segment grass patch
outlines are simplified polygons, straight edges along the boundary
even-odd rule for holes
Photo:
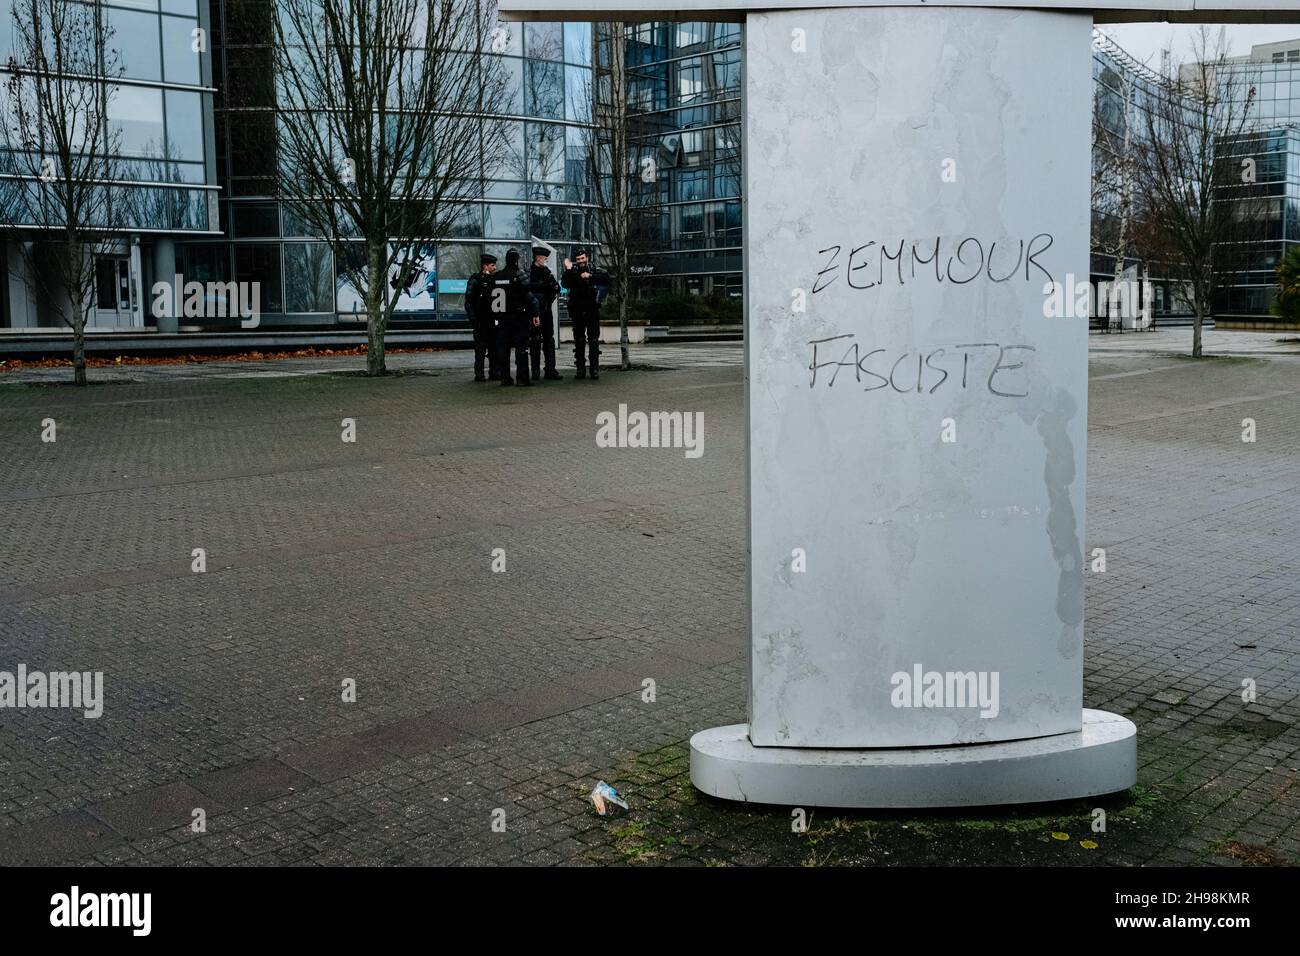
[[[727,865],[739,853],[759,864],[811,867],[881,865],[1005,865],[1082,864],[1085,857],[1101,862],[1106,850],[1121,848],[1136,832],[1159,820],[1172,807],[1171,795],[1153,786],[1140,786],[1120,795],[1010,808],[911,810],[820,810],[805,806],[807,829],[801,832],[791,825],[794,807],[734,804],[696,793],[689,780],[689,753],[685,742],[632,756],[609,778],[632,806],[626,820],[610,820],[607,845],[613,858],[630,865],[650,865],[669,862],[684,854],[708,865]],[[1094,833],[1095,809],[1106,810],[1109,832]]]
[[[1198,358],[1186,353],[1169,353],[1167,357],[1171,359],[1197,363],[1206,362],[1212,362],[1217,364],[1236,365],[1243,365],[1262,364],[1265,360],[1261,357],[1256,356],[1204,354]]]
[[[1286,867],[1291,865],[1287,860],[1267,847],[1234,840],[1227,840],[1216,843],[1215,848],[1217,852],[1239,861],[1248,866]]]
[[[1244,736],[1259,740],[1270,740],[1280,735],[1290,728],[1289,724],[1279,721],[1268,719],[1253,719],[1237,718],[1220,725],[1222,732],[1236,736]]]

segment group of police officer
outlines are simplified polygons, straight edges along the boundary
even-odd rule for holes
[[[528,386],[541,380],[561,380],[556,365],[552,308],[563,287],[568,293],[568,311],[574,328],[576,379],[599,379],[600,307],[611,283],[608,274],[593,267],[588,249],[577,250],[572,261],[567,260],[559,282],[547,264],[551,250],[533,247],[533,264],[526,276],[521,270],[517,250],[507,252],[505,269],[498,271],[496,255],[483,254],[480,269],[467,283],[464,304],[474,332],[476,382],[495,380],[504,385]],[[510,352],[514,350],[515,376],[511,377]]]

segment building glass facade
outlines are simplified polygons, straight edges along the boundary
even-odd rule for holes
[[[478,270],[480,254],[518,248],[525,256],[533,235],[555,246],[560,258],[594,238],[583,164],[583,129],[590,121],[592,25],[588,23],[502,23],[480,52],[501,62],[509,79],[509,95],[493,111],[506,118],[510,149],[500,166],[466,171],[474,183],[451,235],[434,248],[430,281],[400,299],[391,327],[423,327],[442,322],[464,322],[463,295],[466,279]],[[181,251],[186,277],[207,281],[256,281],[261,285],[261,328],[357,328],[365,323],[364,309],[350,286],[340,280],[330,248],[275,197],[276,131],[273,103],[266,101],[273,29],[266,0],[207,0],[211,13],[218,92],[215,108],[217,183],[221,186],[221,240],[184,243]],[[214,318],[208,328],[232,327],[236,320]]]
[[[1137,185],[1133,172],[1134,158],[1146,150],[1150,127],[1146,114],[1157,101],[1168,98],[1158,76],[1134,60],[1100,32],[1094,34],[1093,61],[1094,98],[1090,254],[1090,280],[1096,290],[1116,280],[1149,283],[1150,302],[1140,302],[1142,309],[1149,306],[1152,322],[1183,321],[1194,313],[1183,283],[1171,277],[1170,264],[1142,254],[1140,204],[1136,200]],[[1102,328],[1123,323],[1120,316],[1094,315],[1092,326]]]
[[[1300,39],[1252,47],[1252,53],[1236,61],[1231,68],[1245,74],[1245,82],[1237,85],[1238,90],[1255,89],[1255,101],[1251,108],[1250,132],[1218,145],[1221,158],[1239,168],[1245,158],[1253,162],[1254,181],[1224,189],[1216,199],[1233,205],[1234,236],[1216,249],[1216,261],[1223,263],[1223,279],[1216,293],[1214,308],[1217,321],[1268,322],[1276,293],[1277,269],[1289,248],[1300,241],[1300,85]]]
[[[1300,242],[1300,131],[1300,40],[1254,47],[1250,54],[1230,62],[1235,81],[1222,87],[1242,98],[1253,90],[1244,133],[1214,144],[1220,162],[1231,164],[1230,186],[1220,188],[1214,200],[1232,205],[1230,237],[1215,248],[1215,266],[1218,280],[1212,310],[1217,323],[1267,320],[1276,291],[1276,270],[1291,243]],[[1097,95],[1095,120],[1104,132],[1094,138],[1094,147],[1113,148],[1122,138],[1126,97],[1131,97],[1134,119],[1130,120],[1138,149],[1142,149],[1141,135],[1146,126],[1139,114],[1154,97],[1164,95],[1154,75],[1103,38],[1094,51],[1094,78]],[[1113,275],[1116,222],[1115,196],[1093,191],[1093,280]],[[1150,268],[1155,287],[1155,317],[1187,317],[1193,310],[1178,282],[1159,278],[1167,270],[1158,262],[1141,264]],[[1253,182],[1243,182],[1237,172],[1245,160],[1250,160]],[[1105,167],[1107,157],[1094,155],[1094,170]],[[1245,103],[1237,102],[1235,111],[1245,110]]]
[[[639,258],[637,295],[666,293],[739,297],[743,289],[743,218],[741,141],[741,88],[742,26],[732,23],[648,22],[629,25],[627,56],[629,97],[637,119],[636,141],[644,158],[652,161],[656,174],[652,182],[634,178],[636,203],[642,211],[645,248]]]
[[[113,230],[123,236],[117,249],[97,260],[96,307],[88,324],[92,327],[144,327],[154,324],[146,295],[155,275],[170,275],[176,270],[174,239],[218,231],[212,114],[213,108],[207,10],[200,0],[105,0],[88,6],[96,10],[112,31],[107,45],[120,59],[121,75],[110,87],[106,116],[116,147],[109,186],[119,211]],[[27,286],[15,242],[22,241],[22,234],[7,241],[4,255],[6,284],[0,299],[0,329],[41,328],[54,322]],[[8,80],[7,63],[19,54],[15,25],[15,0],[0,0],[0,84]],[[0,152],[0,172],[16,177],[18,167]]]
[[[186,280],[259,283],[262,328],[357,328],[365,321],[361,304],[339,276],[330,248],[276,198],[276,118],[266,79],[271,69],[272,8],[268,0],[104,0],[95,6],[112,28],[125,75],[115,84],[109,120],[121,141],[113,176],[130,212],[119,251],[106,258],[93,326],[111,328],[152,326],[145,292],[156,278],[180,272]],[[626,60],[636,148],[656,175],[632,177],[638,214],[634,295],[741,296],[743,288],[743,209],[741,105],[742,27],[734,23],[646,22],[627,25]],[[592,118],[593,26],[586,23],[503,23],[478,53],[498,60],[510,79],[510,92],[493,110],[506,121],[511,150],[498,167],[470,170],[473,186],[451,235],[431,249],[431,281],[400,301],[393,327],[463,321],[463,285],[484,253],[526,248],[533,235],[557,247],[561,259],[577,244],[597,243],[584,140]],[[1249,153],[1258,167],[1255,187],[1220,197],[1220,201],[1267,197],[1268,213],[1222,251],[1227,280],[1219,292],[1215,310],[1228,315],[1266,316],[1278,262],[1300,231],[1300,41],[1255,48],[1239,67],[1257,75],[1254,130],[1240,141],[1220,145],[1225,154]],[[1141,150],[1142,105],[1161,92],[1155,76],[1100,37],[1094,51],[1095,124],[1094,165],[1109,163],[1127,125]],[[1119,243],[1119,193],[1093,187],[1092,281],[1122,278],[1151,280],[1156,320],[1185,318],[1191,309],[1170,269],[1138,257],[1131,241]],[[14,250],[9,247],[0,328],[34,328],[50,324],[23,285]],[[14,47],[11,0],[0,0],[0,74]],[[185,319],[187,328],[237,329],[233,318]]]

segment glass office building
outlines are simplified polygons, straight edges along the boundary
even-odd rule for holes
[[[636,203],[642,211],[637,267],[639,296],[666,293],[701,295],[741,296],[743,287],[743,258],[741,148],[741,89],[742,27],[736,23],[648,22],[629,25],[627,60],[629,93],[637,120],[635,137],[644,159],[652,160],[656,175],[649,184],[640,176],[634,178]]]
[[[1216,325],[1222,328],[1267,328],[1275,322],[1269,311],[1276,294],[1277,269],[1288,249],[1300,241],[1300,86],[1300,39],[1254,46],[1251,53],[1234,61],[1233,69],[1245,74],[1245,82],[1238,85],[1241,90],[1254,88],[1255,101],[1251,108],[1250,131],[1219,146],[1224,160],[1238,167],[1245,157],[1253,160],[1255,182],[1226,188],[1216,200],[1233,204],[1236,235],[1218,247],[1216,257],[1223,265],[1223,278],[1215,298]]]
[[[109,184],[119,211],[112,234],[119,237],[108,252],[97,257],[95,301],[87,326],[94,328],[142,328],[154,324],[147,291],[157,276],[171,278],[176,269],[176,241],[182,238],[218,233],[211,58],[207,51],[208,11],[205,0],[106,0],[92,6],[112,31],[106,46],[117,53],[122,75],[108,90],[107,119],[116,148]],[[61,322],[33,290],[18,244],[41,236],[34,221],[15,223],[27,227],[3,240],[0,298],[0,330],[51,328]],[[0,84],[9,81],[9,58],[22,59],[15,27],[14,0],[0,0]],[[0,173],[19,183],[21,167],[0,150]]]
[[[507,72],[511,95],[494,110],[508,118],[509,155],[499,168],[467,170],[474,186],[450,237],[436,245],[433,278],[400,301],[390,327],[425,327],[438,322],[463,322],[463,291],[484,250],[503,256],[507,248],[519,248],[525,257],[533,235],[555,246],[561,259],[577,244],[593,239],[583,160],[583,127],[590,122],[592,27],[587,23],[501,23],[502,35],[484,38],[484,56],[499,59]],[[221,240],[185,242],[180,250],[187,280],[258,282],[261,290],[261,329],[362,328],[365,311],[351,287],[338,279],[331,250],[275,196],[276,128],[273,104],[265,99],[271,59],[270,6],[262,0],[210,0],[217,96],[215,106],[216,176],[220,190]],[[237,320],[213,319],[207,328],[232,328]]]
[[[628,61],[633,102],[640,115],[642,141],[655,156],[660,178],[650,187],[637,182],[650,240],[640,259],[638,293],[741,294],[743,237],[740,114],[741,28],[734,23],[636,23],[629,40]],[[1275,270],[1289,242],[1300,241],[1300,135],[1294,127],[1300,119],[1300,42],[1256,46],[1240,63],[1259,77],[1253,125],[1260,131],[1223,150],[1250,149],[1258,164],[1258,190],[1273,198],[1269,209],[1241,202],[1251,240],[1224,251],[1223,285],[1215,304],[1222,325],[1235,316],[1266,317],[1274,292]],[[1136,241],[1141,231],[1132,219],[1120,235],[1122,181],[1103,175],[1093,190],[1090,278],[1094,284],[1121,280],[1149,282],[1151,315],[1155,322],[1187,322],[1194,310],[1172,263],[1139,255]],[[1118,156],[1128,129],[1130,150],[1141,150],[1146,123],[1140,112],[1157,97],[1167,96],[1155,75],[1099,32],[1093,50],[1095,169],[1123,168]],[[1224,197],[1224,201],[1241,201],[1239,194]]]
[[[361,328],[366,317],[352,288],[339,280],[329,247],[276,198],[276,119],[267,81],[271,71],[272,7],[266,0],[110,0],[102,5],[126,70],[114,96],[113,119],[121,131],[124,177],[139,184],[120,252],[97,265],[104,277],[93,329],[122,329],[155,326],[147,293],[156,278],[181,273],[186,281],[259,283],[260,329]],[[498,168],[469,170],[474,185],[451,236],[436,246],[434,280],[400,302],[392,327],[463,321],[463,289],[485,250],[502,256],[509,247],[525,252],[534,236],[556,247],[559,259],[594,239],[586,173],[584,131],[590,124],[592,25],[587,23],[500,23],[500,35],[484,39],[483,55],[501,60],[511,92],[494,110],[506,118],[511,151]],[[55,327],[12,274],[1,328]],[[180,330],[238,330],[238,316],[180,319]],[[0,60],[8,60],[12,33],[7,16],[0,32]],[[13,275],[19,257],[6,250]],[[196,45],[194,30],[203,30],[203,42]],[[13,0],[0,0],[7,13]]]
[[[1141,308],[1149,307],[1153,322],[1186,321],[1194,312],[1184,284],[1171,276],[1171,265],[1141,253],[1140,205],[1133,171],[1135,160],[1147,147],[1150,128],[1145,112],[1154,102],[1169,97],[1158,75],[1136,61],[1099,31],[1094,33],[1093,56],[1093,86],[1094,96],[1090,255],[1090,280],[1096,290],[1116,280],[1149,283],[1150,302],[1140,302]],[[1092,326],[1102,328],[1121,325],[1121,317],[1093,316]]]

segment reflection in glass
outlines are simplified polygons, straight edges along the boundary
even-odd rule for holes
[[[592,25],[588,22],[565,22],[564,27],[564,60],[569,63],[586,66],[591,65],[592,37]]]
[[[557,63],[530,60],[526,61],[528,82],[525,91],[525,110],[528,115],[541,118],[564,119],[564,96],[563,67]]]
[[[523,112],[524,99],[523,94],[524,82],[523,61],[512,57],[501,57],[505,87],[505,96],[497,102],[485,104],[486,111],[517,116]]]
[[[488,34],[484,39],[483,52],[487,52],[518,57],[522,54],[522,23],[515,21],[510,22],[499,22]]]
[[[591,70],[567,65],[564,69],[565,85],[565,99],[566,103],[565,114],[569,120],[581,123],[591,123],[592,91]]]
[[[561,23],[556,22],[527,22],[525,26],[525,41],[524,56],[533,59],[560,61],[564,55],[564,42]]]
[[[164,77],[167,82],[194,85],[200,84],[200,54],[193,49],[194,43],[193,31],[198,27],[197,21],[167,16],[161,18],[162,24],[162,42],[164,69]]]
[[[496,239],[514,240],[526,236],[528,227],[525,205],[489,203],[485,207],[485,236]]]
[[[334,288],[334,275],[333,258],[326,243],[286,243],[283,247],[287,312],[306,313],[330,312],[333,308]]]
[[[109,100],[107,113],[111,134],[120,136],[119,151],[122,156],[157,156],[163,151],[164,137],[162,103],[162,90],[130,86],[118,86],[114,90]]]
[[[510,195],[492,192],[492,180],[507,181],[518,181],[526,178],[526,161],[524,123],[514,121],[497,124],[490,133],[498,138],[501,147],[496,153],[491,164],[485,163],[482,173],[487,180],[487,195],[497,198],[514,198]]]
[[[279,244],[236,244],[235,249],[235,281],[240,282],[259,282],[259,312],[264,313],[278,313],[282,312],[280,249]]]
[[[448,233],[448,238],[478,238],[481,234],[483,226],[483,206],[478,203],[465,203],[460,205],[455,218]]]
[[[441,244],[437,247],[437,308],[441,311],[464,311],[464,292],[468,279],[479,270],[481,247],[477,245]]]
[[[526,136],[528,163],[527,168],[528,179],[535,183],[563,183],[565,172],[565,128],[556,124],[528,123],[526,127]]]
[[[202,94],[191,92],[168,90],[165,95],[168,153],[173,159],[182,160],[202,161],[204,156],[203,116]]]
[[[108,45],[119,52],[125,77],[136,79],[161,80],[161,63],[159,19],[156,14],[106,7],[103,14],[114,31]]]
[[[500,181],[487,181],[485,185],[485,198],[492,199],[516,199],[527,198],[527,184],[522,182]]]

